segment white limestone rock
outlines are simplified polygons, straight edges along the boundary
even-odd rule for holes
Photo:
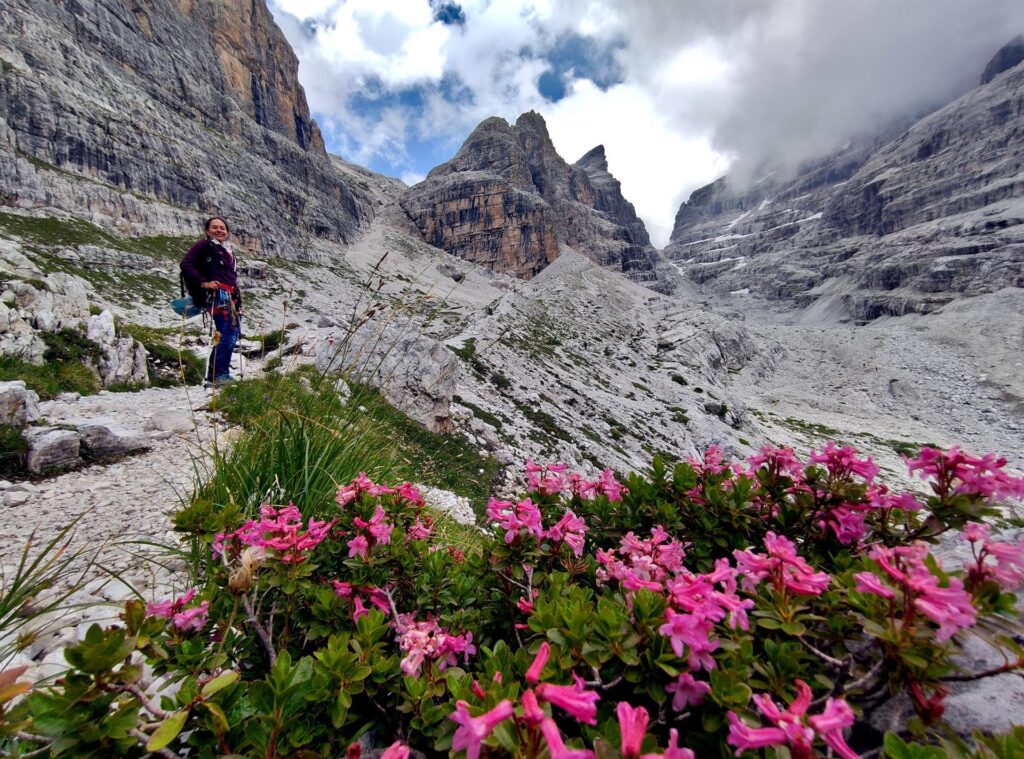
[[[36,421],[40,418],[40,410],[38,405],[39,397],[34,391],[27,389],[25,382],[20,380],[0,382],[0,423],[19,427],[23,427]]]
[[[43,474],[75,467],[79,464],[80,440],[78,432],[50,427],[40,427],[27,429],[23,436],[27,444],[26,467],[34,474]]]

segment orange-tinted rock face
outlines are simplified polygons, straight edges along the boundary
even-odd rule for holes
[[[550,207],[537,197],[516,188],[503,179],[475,172],[468,172],[437,179],[427,192],[412,194],[405,205],[426,240],[452,254],[485,267],[492,271],[502,272],[526,279],[532,278],[558,256],[558,246]]]
[[[297,58],[275,23],[265,3],[260,0],[222,0],[217,3],[198,3],[191,0],[178,0],[182,13],[209,25],[215,54],[231,96],[257,123],[287,136],[304,148],[325,153],[322,137],[315,123],[310,118],[304,91],[299,83]]]
[[[641,222],[619,191],[619,184],[607,173],[603,155],[580,166],[570,166],[556,151],[541,116],[531,111],[511,125],[499,118],[490,118],[478,125],[452,160],[432,170],[425,181],[409,189],[402,204],[420,229],[426,241],[454,255],[518,277],[531,278],[557,257],[559,243],[570,245],[603,266],[617,267],[634,279],[651,285],[658,284],[654,263],[656,256]]]

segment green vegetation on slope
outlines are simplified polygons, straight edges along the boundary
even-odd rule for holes
[[[242,426],[246,433],[227,450],[216,452],[214,471],[198,493],[192,510],[235,506],[252,514],[261,502],[292,501],[306,514],[316,514],[329,505],[339,484],[350,482],[362,470],[377,480],[398,481],[405,479],[450,490],[471,500],[475,510],[480,514],[496,480],[499,465],[492,459],[483,457],[462,437],[434,434],[392,407],[376,390],[353,384],[350,398],[345,399],[335,391],[335,378],[322,377],[306,367],[292,373],[239,382],[226,386],[211,403],[229,422]],[[178,520],[191,518],[187,509]]]

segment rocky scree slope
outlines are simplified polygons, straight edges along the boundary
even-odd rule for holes
[[[799,306],[817,305],[835,321],[866,322],[884,315],[928,313],[957,298],[1024,284],[1024,64],[997,72],[1015,59],[1000,52],[986,71],[986,83],[916,122],[897,136],[887,132],[806,166],[795,178],[783,182],[770,178],[744,191],[733,190],[726,177],[694,193],[678,212],[670,244],[664,252],[690,280],[723,293],[753,292]]]
[[[619,184],[609,172],[602,145],[571,166],[557,154],[542,117],[534,111],[521,115],[513,126],[495,116],[479,124],[450,161],[431,170],[426,180],[411,188],[402,203],[426,241],[461,258],[528,280],[557,258],[559,243],[571,246],[600,265],[612,268],[653,289],[668,292],[673,288],[673,274],[663,266],[634,207],[623,198]]]
[[[164,0],[131,4],[114,0],[84,0],[72,3],[9,0],[0,16],[0,203],[27,211],[76,215],[128,234],[174,234],[195,229],[203,215],[217,212],[232,218],[236,239],[252,252],[296,256],[296,243],[307,236],[349,242],[374,212],[360,188],[348,185],[327,154],[297,78],[297,59],[261,0],[228,0],[216,3]]]

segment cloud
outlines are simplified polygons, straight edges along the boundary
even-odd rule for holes
[[[611,168],[658,243],[664,243],[679,203],[693,190],[727,170],[734,177],[751,177],[766,164],[785,170],[910,114],[920,114],[971,88],[993,51],[1024,27],[1024,4],[1017,0],[828,0],[459,0],[271,0],[271,9],[300,59],[300,77],[331,150],[392,175],[417,177],[452,155],[477,122],[494,114],[510,121],[531,108],[546,117],[557,149],[570,163],[595,144],[604,144]]]
[[[610,172],[621,182],[624,196],[633,203],[648,229],[653,242],[658,248],[667,244],[678,207],[692,191],[720,176],[727,169],[728,161],[712,149],[706,137],[681,135],[666,118],[657,101],[641,88],[630,84],[619,84],[604,92],[588,80],[574,83],[571,93],[544,113],[552,139],[561,154],[571,163],[599,144],[604,144]]]

